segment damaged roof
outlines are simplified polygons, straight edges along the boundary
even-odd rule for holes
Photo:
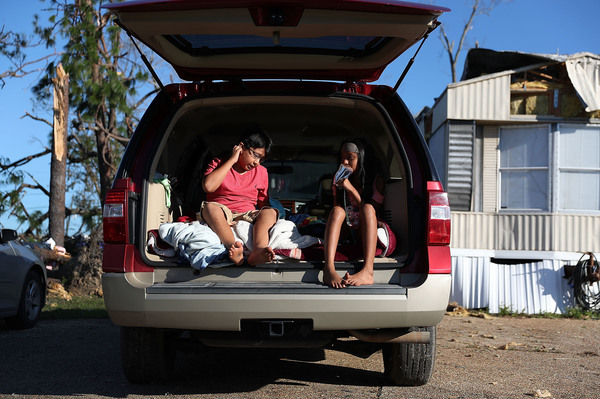
[[[470,50],[467,55],[461,81],[465,81],[471,79],[501,72],[514,71],[521,71],[547,64],[547,65],[564,63],[570,80],[587,112],[592,112],[600,109],[600,55],[587,52],[578,53],[571,55],[560,55],[527,53],[512,51],[496,51],[488,49],[475,48]]]

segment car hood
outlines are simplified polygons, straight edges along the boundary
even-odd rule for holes
[[[333,80],[365,82],[377,80],[387,65],[438,25],[437,18],[448,8],[399,1],[339,0],[304,1],[182,0],[137,0],[103,5],[117,17],[119,25],[171,64],[182,79],[191,81],[213,79],[260,78]]]

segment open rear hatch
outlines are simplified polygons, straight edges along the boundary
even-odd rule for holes
[[[142,0],[103,5],[118,17],[118,24],[171,64],[182,79],[189,81],[244,78],[339,80],[343,81],[366,82],[377,80],[387,65],[438,25],[437,18],[448,8],[398,1],[341,0],[313,1],[183,0]]]

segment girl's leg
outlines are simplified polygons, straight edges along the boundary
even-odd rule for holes
[[[269,240],[269,231],[277,221],[278,214],[276,210],[272,208],[266,208],[261,210],[254,222],[253,231],[253,249],[248,258],[248,263],[251,265],[255,265],[272,261],[275,255],[274,251],[268,246]]]
[[[236,242],[234,235],[221,207],[213,203],[207,203],[202,210],[202,218],[217,235],[227,250],[231,261],[238,265],[243,263],[243,244],[240,242]]]
[[[324,250],[325,262],[323,272],[323,283],[334,288],[343,288],[345,284],[340,276],[336,272],[334,263],[336,250],[340,235],[341,229],[345,219],[345,210],[339,206],[334,206],[328,217],[325,233],[324,241]]]
[[[364,265],[360,271],[352,275],[346,274],[345,278],[348,285],[356,286],[373,284],[373,272],[374,262],[377,240],[377,221],[375,208],[369,203],[361,205],[360,216],[360,229],[363,248]]]

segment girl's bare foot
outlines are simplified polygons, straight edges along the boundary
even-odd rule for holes
[[[265,248],[259,248],[252,251],[248,258],[248,263],[251,265],[255,265],[270,262],[274,260],[275,254],[271,247],[267,247]]]
[[[346,281],[346,285],[352,286],[371,285],[373,284],[373,272],[363,269],[358,272],[352,275],[348,273],[343,277]]]
[[[323,282],[324,284],[333,288],[344,288],[346,284],[345,282],[334,270],[332,271],[324,267],[323,272]]]
[[[241,265],[242,264],[244,260],[243,255],[243,245],[241,242],[237,241],[229,248],[228,253],[230,260],[237,265]]]

